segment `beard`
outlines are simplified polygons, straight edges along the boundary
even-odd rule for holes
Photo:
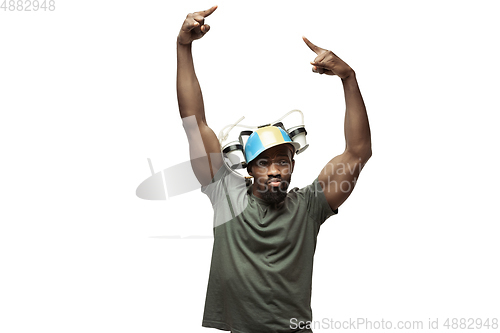
[[[274,204],[275,205],[280,203],[283,202],[287,195],[287,190],[289,186],[291,180],[291,176],[290,178],[286,180],[281,180],[281,182],[279,186],[273,186],[267,185],[267,186],[264,190],[260,191],[261,197],[262,199],[270,204]]]

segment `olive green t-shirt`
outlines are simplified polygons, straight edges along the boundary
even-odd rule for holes
[[[252,185],[247,186],[243,178],[235,175],[223,165],[210,185],[202,188],[202,192],[209,196],[214,210],[214,243],[202,326],[240,333],[297,332],[313,332],[309,330],[292,329],[292,323],[312,321],[311,296],[313,261],[317,237],[321,224],[329,217],[339,212],[331,210],[317,180],[302,189],[294,188],[289,191],[282,205],[278,207],[269,204],[252,194]]]

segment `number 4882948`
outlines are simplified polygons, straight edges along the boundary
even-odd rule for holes
[[[47,1],[45,0],[41,1],[35,0],[4,0],[0,6],[0,9],[3,9],[5,11],[37,11],[41,10],[45,11],[49,10],[50,11],[55,11],[55,0],[51,0]]]

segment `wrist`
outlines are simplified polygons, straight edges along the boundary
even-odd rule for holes
[[[188,41],[188,42],[182,40],[181,36],[179,35],[178,34],[177,41],[177,45],[186,46],[190,46],[192,43],[192,41]]]
[[[351,69],[350,72],[346,73],[348,74],[340,79],[343,79],[341,80],[347,82],[351,81],[355,81],[356,79],[356,75],[355,71]]]

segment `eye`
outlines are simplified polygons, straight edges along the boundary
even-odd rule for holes
[[[259,160],[257,163],[257,165],[262,167],[267,165],[267,161],[265,160]]]
[[[280,165],[284,166],[288,165],[288,161],[284,160],[282,160],[278,163],[280,163]]]

